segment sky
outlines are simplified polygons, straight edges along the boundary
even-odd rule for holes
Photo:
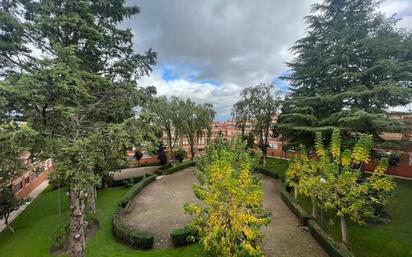
[[[137,52],[143,52],[150,48],[158,53],[158,63],[149,77],[145,77],[138,82],[141,86],[156,86],[159,95],[174,96],[191,99],[199,103],[212,103],[215,107],[217,120],[229,119],[232,105],[237,101],[240,92],[243,88],[263,82],[272,82],[283,93],[288,91],[288,83],[278,78],[288,73],[287,62],[294,58],[289,49],[295,41],[304,36],[306,26],[303,18],[309,14],[311,4],[320,1],[312,0],[140,0],[132,2],[141,8],[141,14],[132,17],[122,25],[132,28],[135,37],[134,47]],[[388,16],[395,14],[401,20],[397,26],[412,28],[412,0],[386,0],[381,7],[381,11]]]

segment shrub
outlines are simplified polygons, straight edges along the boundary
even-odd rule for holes
[[[109,185],[109,187],[119,187],[124,186],[131,187],[132,185],[137,183],[141,181],[144,177],[145,176],[140,176],[138,177],[133,177],[125,179],[119,180],[112,180]]]
[[[255,170],[260,173],[264,175],[269,176],[273,178],[278,179],[279,177],[280,176],[273,171],[269,169],[262,167],[256,167]]]
[[[186,227],[185,228],[181,228],[172,230],[170,234],[173,245],[176,247],[187,245],[195,242],[196,240],[197,242],[197,237],[196,232]]]
[[[332,257],[353,257],[355,256],[340,243],[332,237],[325,231],[313,220],[309,220],[308,223],[309,228],[310,232],[321,245],[326,252]]]
[[[124,221],[120,213],[120,208],[117,213],[113,216],[112,225],[113,223],[113,230],[114,236],[118,239],[134,248],[139,249],[149,249],[153,248],[154,240],[154,235],[150,232],[137,229],[129,227]]]
[[[160,162],[161,165],[165,165],[167,162],[167,156],[165,150],[165,148],[162,142],[160,142],[160,145],[157,151],[158,158]]]
[[[175,156],[176,160],[177,160],[181,163],[184,159],[186,155],[186,151],[183,149],[181,148],[175,151]]]
[[[168,163],[159,168],[159,170],[166,170],[173,167],[173,165],[174,164]]]
[[[125,208],[130,201],[147,185],[154,181],[156,177],[156,175],[151,175],[151,176],[143,178],[143,179],[132,187],[131,188],[125,195],[120,202],[120,206],[124,208]]]
[[[184,169],[189,167],[197,165],[195,164],[197,163],[193,161],[189,161],[180,164],[174,167],[164,170],[159,170],[155,173],[163,175],[168,175],[173,174],[173,173]]]
[[[310,218],[309,214],[298,204],[292,196],[288,193],[284,187],[281,187],[280,190],[281,199],[298,218],[303,225],[306,226],[308,223],[308,221]]]

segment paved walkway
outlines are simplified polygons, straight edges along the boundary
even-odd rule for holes
[[[181,171],[177,172],[170,175],[158,177],[158,179],[143,189],[143,190],[134,200],[132,204],[136,207],[129,213],[125,214],[125,219],[128,224],[135,227],[151,231],[155,236],[154,248],[163,248],[172,247],[172,243],[170,240],[170,232],[171,230],[183,227],[191,221],[192,217],[184,213],[183,206],[185,202],[197,202],[192,189],[192,185],[197,181],[192,172],[194,168],[192,167]]]
[[[296,217],[283,202],[280,197],[279,189],[280,185],[280,180],[276,180],[267,176],[264,176],[263,184],[264,188],[264,207],[272,212],[272,220],[270,224],[262,228],[264,236],[262,244],[263,249],[266,256],[287,257],[326,257],[328,256],[321,247],[316,240],[312,237],[310,233],[305,231]]]
[[[145,167],[141,167],[122,169],[121,171],[115,172],[112,173],[115,180],[125,179],[125,178],[142,176],[146,174],[152,174],[162,166],[147,166]]]
[[[168,176],[162,176],[156,181],[144,188],[142,192],[135,198],[134,203],[135,208],[129,213],[125,214],[126,222],[130,225],[139,228],[148,230],[154,233],[155,237],[155,248],[164,248],[171,247],[170,236],[170,231],[176,228],[180,228],[191,221],[191,217],[185,214],[182,207],[185,202],[193,202],[197,201],[192,190],[192,184],[196,182],[192,167]],[[287,257],[326,257],[328,256],[313,237],[303,229],[298,220],[295,216],[282,201],[279,194],[280,181],[268,177],[264,177],[264,207],[268,209],[272,212],[272,222],[267,226],[262,229],[264,236],[262,242],[262,246],[266,256]]]
[[[17,210],[11,213],[9,219],[9,223],[11,223],[14,219],[18,217],[18,215],[24,211],[31,202],[47,188],[48,184],[48,180],[46,180],[31,192],[28,196],[29,197],[30,197],[32,201],[30,202],[28,202],[23,205]],[[6,226],[3,219],[0,219],[0,232],[4,230],[6,227]]]

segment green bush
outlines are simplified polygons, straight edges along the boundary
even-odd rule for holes
[[[280,176],[273,171],[269,169],[262,167],[256,167],[255,170],[260,173],[264,175],[269,176],[273,178],[278,179],[279,177]]]
[[[185,227],[186,228],[181,228],[172,230],[170,234],[172,242],[175,247],[184,246],[193,243],[197,240],[196,236],[196,232],[190,229]]]
[[[159,170],[166,170],[174,166],[173,165],[172,163],[168,163],[159,168]]]
[[[123,186],[130,187],[134,184],[135,184],[141,181],[144,177],[145,176],[140,176],[138,177],[133,177],[125,179],[117,180],[113,180],[107,185],[110,187],[119,187]]]
[[[310,217],[308,214],[295,200],[286,190],[284,187],[281,187],[280,190],[281,199],[298,218],[303,225],[306,226]]]
[[[129,245],[133,248],[138,249],[152,249],[154,244],[154,235],[150,232],[129,227],[124,221],[120,213],[120,208],[113,216],[112,225],[113,223],[113,232],[115,237],[119,240]]]
[[[180,148],[181,149],[176,150],[174,154],[175,155],[175,159],[179,162],[181,163],[184,159],[186,156],[186,151],[184,149]]]
[[[354,257],[354,255],[341,244],[320,227],[317,222],[312,219],[308,221],[308,224],[310,232],[328,254],[332,257]]]
[[[189,167],[197,165],[196,164],[196,162],[192,161],[186,161],[188,162],[184,162],[174,167],[164,170],[159,170],[155,173],[162,175],[169,175],[173,173]]]
[[[147,185],[154,181],[156,177],[156,175],[153,175],[146,177],[133,186],[131,188],[125,195],[120,202],[120,206],[123,208],[125,208],[130,201]]]

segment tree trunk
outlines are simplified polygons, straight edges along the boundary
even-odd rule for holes
[[[349,242],[347,227],[347,224],[345,216],[341,216],[340,218],[341,226],[342,241],[346,246]]]
[[[9,217],[10,213],[6,215],[5,214],[4,220],[5,218],[5,223],[6,227],[10,230],[10,232],[14,234],[15,231],[14,230],[10,225],[9,222]]]
[[[191,160],[194,160],[195,154],[194,143],[192,143],[191,145],[190,143],[191,153]]]
[[[296,201],[298,197],[298,189],[296,185],[294,188],[294,197]]]
[[[92,214],[96,213],[96,190],[94,186],[93,186],[89,188],[87,196],[87,200],[89,209]]]
[[[170,155],[173,166],[175,166],[175,160],[173,148],[172,143],[172,136],[170,130],[168,133],[168,142],[170,151]]]
[[[84,225],[84,196],[83,192],[78,190],[70,189],[70,215],[69,238],[69,249],[68,247],[70,257],[85,257],[85,248]]]
[[[317,218],[318,215],[317,210],[316,204],[313,202],[312,203],[312,216],[313,218]]]

